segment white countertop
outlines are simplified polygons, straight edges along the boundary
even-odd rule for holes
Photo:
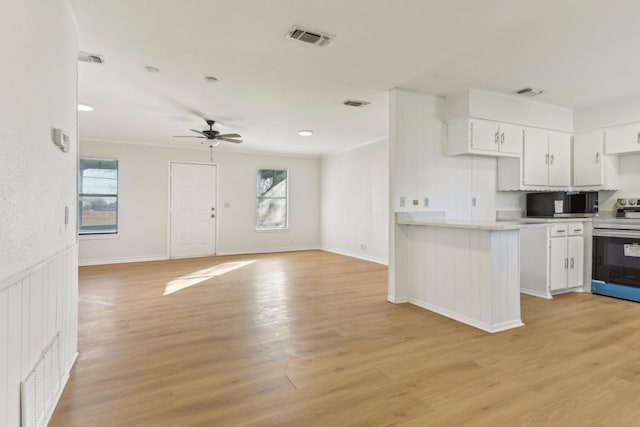
[[[561,218],[544,218],[528,217],[524,217],[517,220],[517,222],[528,223],[557,223],[580,222],[591,222],[598,218],[590,217],[583,217]]]
[[[480,221],[460,220],[439,218],[435,218],[423,215],[419,212],[396,212],[396,223],[403,225],[412,225],[438,227],[453,228],[462,228],[480,230],[495,231],[518,230],[516,229],[539,227],[547,227],[552,225],[552,223],[546,222],[541,222],[527,223],[520,221]]]

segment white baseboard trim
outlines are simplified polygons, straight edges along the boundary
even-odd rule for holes
[[[60,401],[61,397],[70,377],[70,373],[77,360],[80,353],[76,352],[72,361],[69,367],[65,372],[61,379],[61,386],[56,397],[55,398],[55,402],[52,406],[51,410],[47,415],[46,413],[45,421],[43,425],[48,425]]]
[[[453,312],[447,309],[437,306],[415,298],[409,298],[409,302],[420,307],[457,321],[490,333],[494,333],[503,331],[517,327],[523,326],[525,324],[520,319],[516,319],[500,323],[492,324],[480,321],[458,313]]]
[[[79,260],[78,266],[82,266],[104,265],[108,264],[131,263],[139,262],[158,261],[170,259],[166,255],[165,256],[143,257],[112,258],[110,259],[88,260]]]
[[[328,252],[360,259],[363,260],[373,262],[378,264],[387,265],[388,267],[388,260],[376,257],[369,256],[358,253],[332,248],[326,247],[321,247],[321,250]]]
[[[389,302],[396,304],[408,303],[409,302],[409,298],[405,297],[403,298],[399,298],[392,295],[388,295],[387,300]]]
[[[295,252],[299,251],[320,250],[319,246],[296,246],[294,247],[268,248],[253,249],[247,250],[226,250],[228,251],[222,250],[217,251],[216,255],[219,256],[242,255],[260,254],[267,253]]]
[[[553,299],[551,294],[547,294],[543,292],[535,291],[537,290],[532,290],[521,288],[520,293],[528,295],[546,299]]]

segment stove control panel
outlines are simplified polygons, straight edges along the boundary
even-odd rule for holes
[[[621,198],[617,200],[616,207],[616,218],[640,218],[640,198]]]
[[[640,198],[622,198],[617,200],[617,205],[615,206],[619,208],[640,207]]]

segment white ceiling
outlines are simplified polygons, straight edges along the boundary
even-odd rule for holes
[[[245,143],[239,146],[226,143],[220,148],[306,155],[328,154],[384,137],[388,134],[388,90],[398,87],[439,95],[471,87],[507,93],[528,85],[546,90],[537,100],[578,108],[591,106],[640,93],[640,56],[636,54],[640,28],[635,21],[640,14],[640,0],[277,0],[70,0],[79,24],[79,49],[104,54],[105,65],[79,63],[79,101],[93,106],[95,111],[80,116],[80,133],[83,138],[199,146],[199,139],[174,139],[171,135],[189,135],[188,128],[205,129],[202,116],[220,121],[219,131],[242,133]],[[322,48],[284,38],[292,24],[337,35],[334,41]],[[348,98],[370,101],[371,105],[360,109],[341,105]],[[316,135],[306,138],[296,135],[299,129],[313,129]],[[220,82],[211,84],[204,81],[204,75],[216,76]],[[147,64],[161,69],[153,75],[143,70]]]

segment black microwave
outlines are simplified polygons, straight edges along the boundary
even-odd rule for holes
[[[526,194],[526,217],[544,217],[548,218],[559,217],[590,217],[598,215],[598,192],[542,192],[538,193],[530,193]]]

